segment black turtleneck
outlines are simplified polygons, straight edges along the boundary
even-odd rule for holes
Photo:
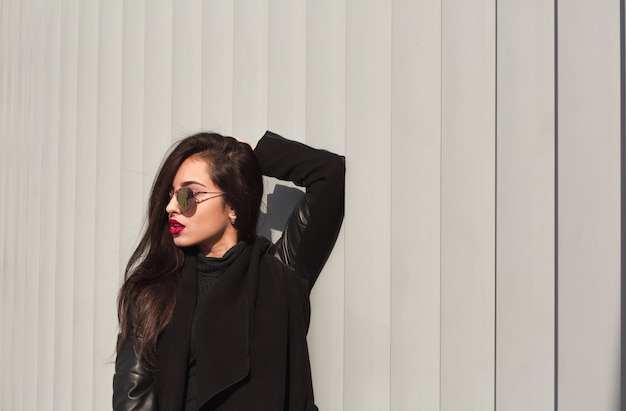
[[[220,277],[243,250],[246,246],[245,242],[241,241],[227,251],[222,258],[211,257],[207,257],[198,252],[197,259],[197,272],[198,276],[197,301],[198,305],[202,304],[205,300],[211,288],[216,284]]]

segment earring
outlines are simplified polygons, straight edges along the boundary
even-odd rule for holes
[[[235,212],[233,211],[231,218],[231,224],[234,225],[235,225],[237,217]]]

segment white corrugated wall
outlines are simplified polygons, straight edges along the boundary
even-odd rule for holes
[[[336,247],[314,291],[310,346],[317,404],[321,410],[374,411],[395,410],[480,411],[618,411],[620,391],[621,182],[621,117],[620,2],[571,0],[315,0],[0,0],[0,410],[110,410],[116,322],[116,297],[124,266],[140,233],[149,187],[163,154],[174,140],[204,128],[256,141],[265,129],[347,156],[346,222]]]

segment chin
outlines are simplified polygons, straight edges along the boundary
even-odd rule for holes
[[[182,248],[188,247],[192,245],[193,245],[183,239],[175,237],[174,239],[173,237],[173,242],[177,247]]]

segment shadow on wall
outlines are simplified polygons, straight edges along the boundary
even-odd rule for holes
[[[259,224],[256,232],[261,236],[268,238],[274,242],[278,240],[280,234],[283,231],[288,218],[299,200],[304,194],[301,190],[276,183],[273,192],[267,195],[267,203],[266,212],[261,211],[259,218]],[[271,236],[274,230],[274,237]]]

